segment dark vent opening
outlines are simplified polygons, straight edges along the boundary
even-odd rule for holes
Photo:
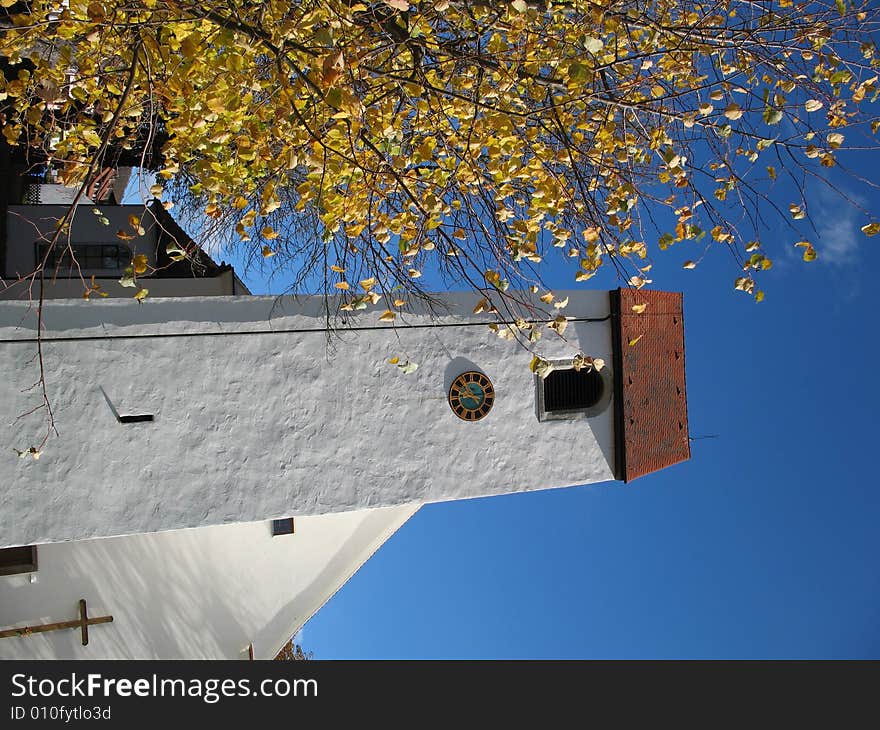
[[[285,518],[281,519],[276,519],[272,521],[272,532],[273,536],[285,535],[290,534],[294,534],[294,522],[293,518]]]
[[[36,546],[24,546],[20,547],[16,547],[0,549],[0,575],[10,575],[22,573],[33,572],[37,570],[37,561]]]
[[[544,380],[544,411],[549,412],[587,409],[597,404],[603,395],[604,384],[601,375],[594,370],[583,370],[566,369],[562,370],[553,370]]]
[[[119,416],[119,421],[123,423],[151,422],[155,419],[153,414],[138,414],[136,415],[125,415]]]

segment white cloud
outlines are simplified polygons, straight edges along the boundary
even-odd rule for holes
[[[818,235],[816,246],[819,256],[819,261],[837,265],[849,264],[856,258],[859,247],[864,237],[860,230],[859,224],[863,217],[857,206],[864,204],[861,199],[844,191],[852,203],[830,190],[824,188],[816,195],[816,201],[811,211],[811,218],[815,224]]]

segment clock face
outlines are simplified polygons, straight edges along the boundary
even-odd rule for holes
[[[495,398],[494,388],[489,378],[482,373],[474,371],[470,371],[461,374],[453,382],[449,390],[448,399],[451,408],[456,415],[463,420],[470,421],[476,421],[485,417],[491,409]]]

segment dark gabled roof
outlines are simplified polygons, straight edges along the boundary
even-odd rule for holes
[[[153,200],[147,205],[158,227],[157,244],[157,278],[214,277],[232,267],[226,265],[218,265],[182,228],[158,200]],[[169,243],[173,243],[187,253],[187,259],[179,261],[172,261],[166,249]]]
[[[684,333],[682,297],[680,293],[628,289],[611,291],[612,328],[614,349],[615,401],[616,477],[626,482],[690,458],[685,372]],[[647,305],[641,314],[634,312],[632,306]]]

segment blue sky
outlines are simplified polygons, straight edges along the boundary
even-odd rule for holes
[[[688,462],[626,484],[612,483],[424,506],[303,629],[301,641],[318,659],[347,658],[863,658],[880,656],[880,529],[880,493],[877,488],[878,336],[874,274],[880,267],[877,239],[867,239],[857,230],[868,220],[818,189],[806,191],[819,236],[809,233],[819,252],[819,261],[806,265],[792,245],[800,237],[782,225],[761,232],[774,266],[760,278],[767,299],[759,304],[732,286],[737,270],[723,248],[715,244],[696,271],[681,270],[682,261],[700,256],[703,244],[682,243],[654,257],[654,287],[684,291],[688,396],[693,456]],[[838,177],[845,189],[880,211],[880,196]],[[562,266],[549,268],[549,285],[571,287]],[[588,283],[595,288],[614,287],[615,282],[598,278]],[[862,158],[860,172],[872,178],[871,158]],[[269,291],[253,276],[254,294]]]

